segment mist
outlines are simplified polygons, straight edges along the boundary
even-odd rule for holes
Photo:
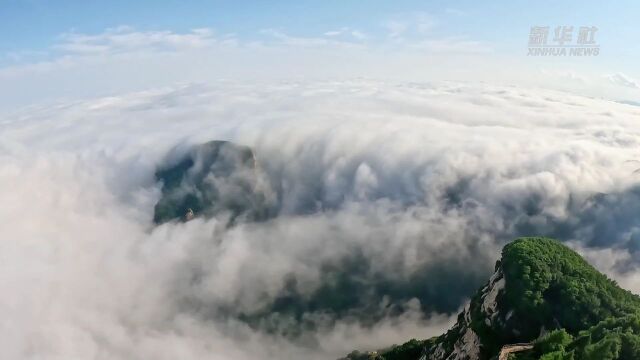
[[[637,173],[640,107],[546,90],[473,83],[399,83],[358,80],[346,82],[294,82],[255,86],[232,82],[162,88],[96,99],[24,108],[0,119],[0,285],[9,290],[0,301],[5,336],[0,340],[0,358],[27,359],[334,359],[354,349],[371,349],[445,332],[470,297],[487,279],[503,245],[517,236],[555,236],[585,254],[592,263],[636,293],[639,231]],[[253,148],[266,192],[272,200],[273,216],[264,221],[242,221],[230,226],[226,215],[154,225],[152,212],[162,192],[153,175],[171,154],[211,140],[227,140]]]

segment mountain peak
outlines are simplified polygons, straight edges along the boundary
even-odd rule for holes
[[[506,245],[490,279],[471,299],[453,327],[443,335],[423,341],[413,340],[405,344],[376,352],[365,354],[354,352],[347,359],[414,360],[485,360],[502,358],[543,359],[590,359],[592,354],[613,354],[610,359],[640,359],[640,346],[633,345],[640,342],[640,318],[640,298],[621,288],[614,282],[596,270],[574,251],[557,241],[548,238],[530,237],[518,239]],[[608,338],[602,334],[609,334],[616,326],[628,329],[624,339],[612,335]],[[624,351],[629,353],[635,351],[636,357],[616,357]],[[604,340],[606,349],[593,349]]]
[[[255,154],[251,148],[226,141],[215,140],[194,146],[186,153],[156,171],[156,180],[162,184],[162,194],[154,209],[154,223],[159,224],[173,220],[188,221],[200,216],[207,218],[226,213],[232,221],[240,217],[256,220],[266,217],[265,192],[260,185],[260,176]]]

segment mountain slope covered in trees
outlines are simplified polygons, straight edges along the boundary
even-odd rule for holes
[[[497,359],[504,346],[516,343],[532,343],[533,349],[508,355],[508,359],[529,360],[537,359],[548,360],[555,359],[594,360],[640,359],[640,298],[618,286],[615,282],[596,270],[574,251],[554,240],[545,238],[521,238],[505,246],[500,260],[496,263],[495,272],[487,284],[473,296],[470,303],[458,317],[456,324],[446,334],[426,340],[412,340],[404,344],[375,352],[352,352],[346,359],[407,360],[429,359],[436,360],[482,360]]]

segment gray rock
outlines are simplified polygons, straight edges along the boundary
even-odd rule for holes
[[[208,218],[225,214],[231,224],[239,220],[256,221],[268,218],[267,196],[269,187],[264,186],[258,167],[255,154],[250,148],[225,141],[212,141],[194,147],[186,154],[158,170],[155,175],[157,181],[162,182],[162,195],[154,209],[154,223],[159,224],[174,220],[188,221],[198,217]]]

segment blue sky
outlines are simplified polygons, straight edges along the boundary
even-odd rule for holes
[[[640,4],[630,0],[605,3],[594,1],[389,1],[309,0],[287,1],[152,1],[0,0],[0,76],[27,76],[26,82],[37,86],[37,77],[77,65],[78,59],[87,60],[87,40],[95,50],[99,41],[99,57],[105,67],[116,66],[104,59],[116,54],[121,61],[123,52],[140,54],[142,50],[133,45],[112,51],[113,39],[107,39],[115,29],[139,38],[169,36],[170,47],[183,40],[191,42],[193,38],[175,39],[196,29],[207,29],[212,35],[198,44],[214,39],[219,45],[223,39],[244,49],[243,55],[229,55],[228,65],[219,61],[221,57],[210,55],[215,64],[207,64],[202,53],[195,55],[200,66],[217,69],[216,76],[225,77],[243,73],[240,62],[248,69],[264,68],[265,73],[277,73],[271,64],[280,62],[263,53],[250,55],[247,49],[257,44],[274,48],[286,44],[277,57],[296,57],[295,65],[306,64],[305,68],[294,72],[296,76],[315,76],[319,64],[337,67],[336,55],[344,63],[364,62],[371,72],[355,71],[354,76],[388,77],[386,59],[390,57],[406,70],[409,57],[414,56],[413,65],[424,59],[425,66],[444,69],[416,77],[422,80],[461,80],[470,75],[461,68],[446,67],[443,63],[462,64],[478,64],[480,68],[470,80],[492,80],[491,71],[501,80],[518,82],[532,71],[563,74],[574,80],[587,77],[609,78],[617,73],[631,89],[640,76],[636,63],[640,58],[640,46],[636,45],[640,30],[636,25]],[[554,27],[558,25],[599,27],[596,39],[601,48],[599,57],[562,59],[526,58],[529,28],[536,25]],[[101,95],[113,91],[161,85],[159,81],[112,88],[103,86],[97,73],[92,88],[103,88]],[[501,68],[521,68],[511,76],[503,74]],[[172,52],[185,57],[181,63],[187,63],[184,46]],[[181,78],[178,74],[167,81],[193,81],[190,77]],[[616,97],[633,98],[636,94],[627,91]],[[331,74],[350,75],[346,69],[338,69]],[[373,51],[369,56],[362,53],[362,47]],[[149,73],[145,78],[154,79],[156,75]],[[361,49],[357,55],[351,45]],[[99,39],[86,39],[92,36],[103,36]],[[35,64],[39,75],[33,74]],[[404,78],[413,75],[405,71]],[[465,61],[463,52],[469,53]]]
[[[262,28],[282,28],[299,35],[311,35],[321,33],[330,28],[350,26],[373,32],[382,31],[379,23],[396,14],[423,12],[438,16],[460,14],[464,16],[448,16],[438,31],[469,33],[481,39],[511,46],[522,43],[522,35],[534,24],[564,24],[571,25],[594,24],[603,30],[602,36],[611,33],[612,48],[629,42],[623,41],[637,39],[640,31],[634,24],[640,11],[640,4],[630,0],[605,3],[598,1],[497,1],[489,2],[467,1],[385,1],[379,0],[357,1],[332,0],[316,1],[305,0],[289,1],[244,1],[196,0],[187,2],[172,0],[152,1],[148,0],[128,1],[121,0],[101,1],[62,0],[55,1],[35,0],[5,0],[0,3],[0,49],[4,51],[41,48],[53,43],[56,35],[73,30],[86,33],[95,33],[111,27],[126,25],[148,30],[167,29],[183,31],[196,27],[212,27],[223,32],[231,32],[250,37]]]

